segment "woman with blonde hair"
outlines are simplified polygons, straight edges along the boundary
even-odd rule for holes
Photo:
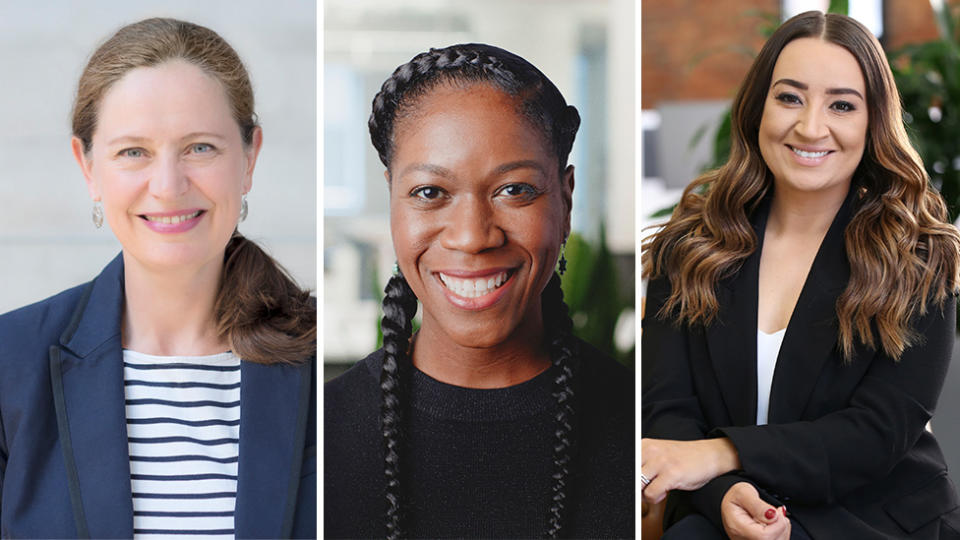
[[[960,502],[933,434],[926,430],[946,375],[954,341],[960,234],[947,220],[946,206],[929,181],[905,131],[898,92],[880,44],[861,24],[846,16],[809,11],[787,21],[770,37],[751,67],[732,106],[732,147],[728,163],[694,181],[685,191],[669,222],[643,245],[643,271],[649,281],[642,339],[643,370],[641,480],[645,501],[667,501],[665,537],[688,538],[780,538],[953,538],[960,534]]]
[[[211,29],[174,19],[149,19],[123,27],[95,51],[80,78],[72,115],[73,153],[87,181],[96,228],[108,223],[123,250],[93,281],[0,317],[0,535],[7,537],[139,537],[183,534],[208,537],[315,537],[315,389],[316,323],[315,302],[268,255],[236,230],[248,211],[246,199],[262,139],[249,78],[237,53]]]

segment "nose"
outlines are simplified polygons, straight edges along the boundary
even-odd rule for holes
[[[826,137],[828,134],[827,120],[824,113],[819,106],[810,106],[803,109],[795,127],[797,133],[806,139],[811,140],[817,140]]]
[[[183,169],[177,155],[171,153],[157,157],[150,170],[149,187],[150,194],[159,199],[176,199],[185,193],[189,186],[189,180]]]
[[[444,248],[469,253],[478,253],[488,249],[498,247],[504,244],[506,236],[502,228],[497,224],[496,213],[491,202],[481,197],[470,196],[463,199],[448,209],[448,216],[441,237],[441,244]]]

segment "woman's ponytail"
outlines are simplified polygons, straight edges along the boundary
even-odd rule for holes
[[[226,247],[222,277],[214,307],[219,335],[226,337],[233,352],[244,360],[265,364],[296,364],[316,355],[316,302],[307,291],[300,289],[284,269],[255,243],[235,232]]]

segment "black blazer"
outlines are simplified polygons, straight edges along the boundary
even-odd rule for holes
[[[671,290],[666,277],[650,281],[642,337],[643,384],[642,399],[643,437],[684,440],[726,435],[737,448],[743,470],[718,477],[697,491],[670,493],[665,519],[668,525],[690,512],[701,512],[722,529],[719,511],[722,497],[732,484],[746,480],[757,486],[764,498],[775,504],[785,504],[791,515],[815,538],[953,538],[960,535],[960,503],[935,438],[924,426],[932,416],[948,368],[954,339],[956,308],[953,296],[941,310],[933,307],[913,325],[924,341],[906,350],[899,362],[859,344],[854,361],[845,364],[838,349],[838,328],[835,304],[851,273],[844,249],[844,232],[857,203],[851,195],[839,211],[819,249],[786,330],[777,361],[771,389],[768,426],[755,426],[757,397],[756,352],[758,271],[769,202],[760,206],[753,216],[759,246],[733,276],[719,283],[717,294],[720,307],[717,319],[709,327],[679,327],[656,316]]]
[[[126,421],[120,325],[124,294],[122,257],[118,256],[95,280],[41,302],[0,316],[0,538],[132,538],[133,514]],[[241,363],[241,416],[234,534],[239,538],[316,537],[316,387],[313,358],[298,366]]]

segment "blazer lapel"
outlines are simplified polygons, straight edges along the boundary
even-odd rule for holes
[[[778,357],[771,388],[769,419],[770,423],[782,423],[800,420],[826,360],[837,357],[831,353],[837,348],[838,326],[836,315],[836,299],[842,293],[849,279],[850,270],[846,255],[844,240],[845,230],[852,216],[856,188],[851,188],[851,192],[835,217],[816,255],[787,327]]]
[[[310,405],[314,361],[310,360],[299,366],[275,365],[271,366],[246,362],[241,364],[241,414],[235,532],[237,538],[290,538],[295,513]]]
[[[718,300],[720,307],[717,318],[706,330],[706,337],[712,363],[732,424],[739,426],[755,424],[757,399],[756,357],[757,297],[760,253],[769,207],[769,198],[755,210],[754,228],[757,235],[757,246],[738,271],[729,279],[722,281],[718,289]]]
[[[75,311],[70,324],[60,338],[60,345],[50,348],[51,382],[72,507],[79,537],[128,538],[133,537],[133,514],[124,395],[122,349],[120,332],[123,301],[123,268],[122,255],[118,255],[90,285]]]

